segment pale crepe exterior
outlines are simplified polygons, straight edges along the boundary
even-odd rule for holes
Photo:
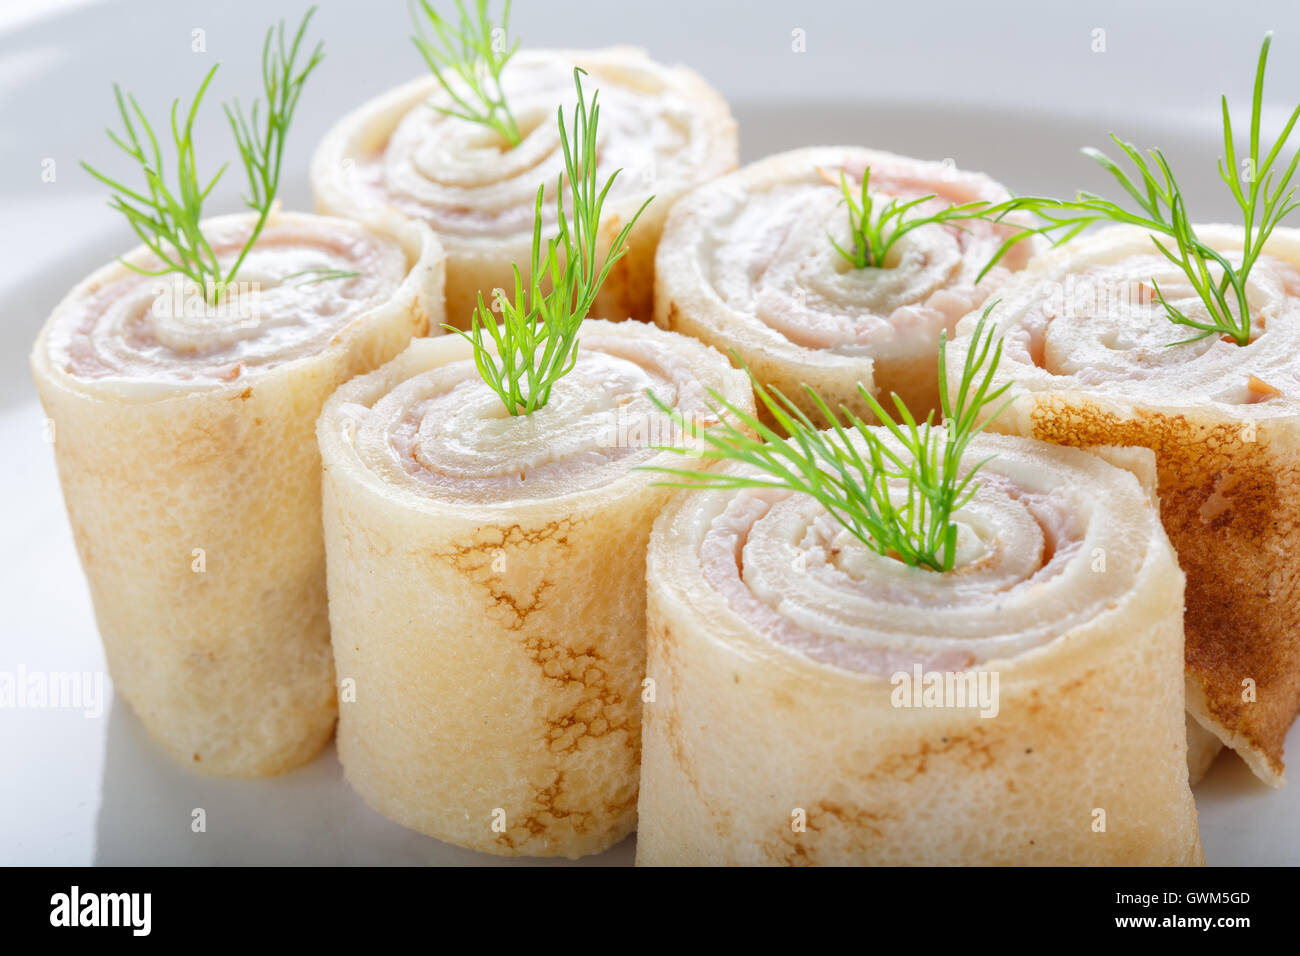
[[[315,421],[325,400],[342,381],[378,366],[441,321],[442,254],[430,230],[403,226],[398,234],[409,255],[410,273],[388,303],[359,317],[319,352],[216,387],[176,386],[152,401],[125,401],[109,387],[72,376],[51,361],[45,344],[58,308],[32,350],[32,367],[42,403],[55,428],[55,454],[69,517],[90,589],[112,679],[153,737],[176,759],[206,774],[247,778],[276,774],[305,763],[328,742],[337,716],[329,642]],[[125,267],[116,263],[99,270],[74,290],[60,310],[84,289],[115,278]]]
[[[1223,748],[1223,744],[1215,734],[1201,726],[1189,713],[1186,717],[1188,748],[1188,761],[1189,781],[1193,786],[1203,779]]]
[[[700,116],[700,125],[709,137],[706,162],[686,181],[657,181],[641,195],[611,195],[605,205],[599,228],[601,256],[621,228],[653,193],[654,199],[642,213],[628,237],[628,253],[614,266],[599,292],[591,313],[615,320],[629,317],[649,321],[653,313],[655,253],[668,211],[676,198],[693,186],[737,167],[739,154],[736,124],[724,99],[697,74],[682,66],[664,67],[653,64],[642,50],[619,47],[593,51],[521,50],[519,59],[548,58],[588,68],[626,64],[636,69],[663,71]],[[400,121],[412,110],[421,109],[438,86],[433,76],[426,76],[384,93],[342,118],[323,138],[312,158],[310,179],[317,211],[347,217],[373,216],[382,209],[399,216],[400,212],[384,205],[353,175],[358,160],[382,150]],[[493,289],[514,290],[512,264],[517,265],[527,285],[531,245],[531,215],[527,229],[499,236],[464,239],[441,232],[439,236],[447,252],[446,314],[451,324],[468,329],[480,293],[489,305]],[[589,77],[586,85],[594,90],[599,81]],[[528,212],[532,210],[533,194],[527,196]],[[636,171],[624,170],[623,178]]]
[[[328,403],[317,430],[325,466],[324,509],[333,647],[342,688],[337,748],[348,780],[372,808],[407,827],[464,847],[505,856],[579,856],[600,852],[635,829],[645,642],[645,547],[652,523],[670,492],[653,472],[631,471],[604,486],[554,497],[478,504],[438,501],[394,488],[368,467],[349,439],[348,404],[370,406],[412,375],[471,355],[462,338],[449,336],[435,341],[416,341],[390,364],[343,387]],[[748,380],[700,343],[639,324],[593,323],[695,357],[699,376],[742,409],[753,412]]]
[[[1120,444],[1153,448],[1157,457],[1162,518],[1188,580],[1186,600],[1187,706],[1193,718],[1241,756],[1260,779],[1275,787],[1284,784],[1283,743],[1300,707],[1300,411],[1293,396],[1276,403],[1230,405],[1207,398],[1199,387],[1188,390],[1170,376],[1167,393],[1159,400],[1126,397],[1081,386],[1006,353],[998,370],[998,382],[1013,381],[1013,403],[991,425],[991,429],[1067,445]],[[1041,295],[1039,282],[1055,283],[1101,258],[1152,249],[1148,234],[1130,227],[1112,227],[1043,256],[999,291],[1002,302],[992,316],[1004,330],[1023,304]],[[1264,251],[1289,263],[1300,265],[1300,232],[1278,228]],[[1198,226],[1198,235],[1219,250],[1240,249],[1242,229],[1228,226]],[[962,321],[948,358],[950,371],[962,365],[973,317]],[[1169,324],[1170,341],[1188,337],[1192,331]],[[1243,357],[1241,382],[1258,369]],[[1295,335],[1281,327],[1268,335]]]
[[[1112,609],[1020,656],[983,665],[1000,673],[1000,711],[991,719],[949,708],[895,708],[888,677],[823,664],[761,633],[706,584],[699,572],[699,526],[691,517],[699,492],[677,497],[656,524],[648,554],[648,677],[656,682],[657,699],[645,706],[638,865],[899,865],[1200,864],[1203,859],[1187,772],[1183,707],[1181,606],[1182,576],[1149,500],[1149,519],[1118,547],[1145,548],[1139,574]],[[1130,498],[1147,494],[1117,468],[1107,490]],[[1043,468],[1075,452],[1041,445]],[[1105,832],[1094,831],[1098,809],[1105,812]]]

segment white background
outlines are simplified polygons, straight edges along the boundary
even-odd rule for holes
[[[1226,90],[1244,123],[1258,45],[1266,28],[1278,31],[1270,70],[1268,122],[1275,128],[1300,97],[1300,9],[1292,2],[948,2],[620,0],[518,0],[511,30],[529,46],[640,45],[661,60],[691,64],[728,98],[740,123],[744,159],[811,143],[856,143],[982,169],[1020,193],[1060,194],[1107,185],[1077,148],[1102,143],[1108,130],[1167,152],[1198,219],[1226,218],[1233,208],[1214,170],[1221,146],[1217,95]],[[263,31],[278,15],[297,21],[306,3],[67,0],[0,0],[0,424],[0,500],[4,507],[0,557],[0,670],[101,670],[103,662],[27,368],[29,345],[52,306],[79,278],[133,244],[125,222],[104,207],[104,190],[76,167],[80,158],[123,172],[102,129],[115,121],[112,81],[134,92],[149,116],[160,117],[176,95],[188,102],[211,63],[221,61],[195,139],[212,147],[207,172],[234,155],[219,101],[259,93],[257,65]],[[171,764],[153,747],[124,704],[113,702],[99,720],[64,711],[0,709],[0,863],[296,862],[353,863],[495,862],[410,833],[368,811],[343,784],[332,749],[305,769],[270,782],[213,781]],[[409,40],[405,3],[325,0],[313,33],[326,39],[327,58],[306,88],[289,145],[287,207],[307,208],[306,163],[316,140],[339,114],[425,69]],[[1228,754],[1196,791],[1209,863],[1300,863],[1300,798],[1294,788],[1270,792]],[[213,213],[237,209],[242,170],[231,169],[209,204]],[[630,863],[632,841],[589,863]],[[190,833],[190,812],[207,810],[208,833]],[[194,29],[205,30],[206,53],[190,51]],[[41,182],[42,162],[56,161],[56,182]],[[790,49],[795,29],[806,31],[807,52]],[[1105,30],[1105,53],[1092,52],[1095,29]],[[1292,732],[1290,756],[1300,762],[1300,734]]]

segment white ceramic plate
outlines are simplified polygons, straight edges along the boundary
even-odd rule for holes
[[[1037,2],[889,4],[747,0],[746,4],[669,0],[637,5],[592,0],[518,0],[515,31],[534,46],[638,44],[664,60],[690,63],[727,95],[740,122],[745,159],[812,143],[859,143],[984,170],[1021,193],[1061,193],[1106,185],[1076,151],[1113,130],[1168,151],[1202,219],[1228,217],[1231,207],[1215,173],[1220,88],[1244,101],[1263,30],[1279,28],[1269,88],[1293,96],[1300,83],[1300,22],[1283,2],[1257,2],[1225,21],[1212,3],[1097,2],[1057,11]],[[218,99],[255,93],[260,34],[275,16],[299,17],[305,3],[69,0],[6,0],[0,11],[0,288],[0,499],[4,508],[0,570],[0,671],[103,672],[104,663],[25,358],[47,311],[76,280],[133,244],[125,224],[103,207],[104,192],[75,166],[82,157],[113,166],[102,128],[112,120],[111,81],[135,91],[150,115],[160,115],[174,95],[188,98],[213,60],[224,62],[196,137],[223,152],[230,146]],[[392,824],[366,808],[346,786],[332,748],[306,768],[271,781],[239,782],[203,778],[163,757],[107,682],[100,714],[27,707],[0,710],[0,864],[489,864],[504,861],[441,844]],[[403,5],[331,0],[316,21],[329,55],[305,94],[291,141],[286,206],[306,208],[305,165],[316,140],[337,114],[419,72],[422,63],[407,41]],[[1225,753],[1196,792],[1207,859],[1212,864],[1300,863],[1300,785],[1273,791],[1256,782],[1236,756]],[[214,211],[234,211],[240,183],[232,170],[211,203]],[[586,864],[629,864],[635,853],[631,839]],[[190,830],[195,808],[206,810],[206,833]],[[1300,730],[1292,730],[1288,754],[1300,762]],[[807,52],[794,52],[795,31],[802,31]],[[1099,30],[1104,31],[1105,52],[1094,52]],[[54,182],[41,178],[53,159]]]

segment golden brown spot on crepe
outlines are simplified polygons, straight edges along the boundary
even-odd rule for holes
[[[552,540],[557,546],[567,547],[569,534],[583,523],[570,518],[566,518],[535,529],[525,529],[517,524],[506,527],[484,527],[479,530],[477,538],[473,544],[456,546],[448,550],[433,553],[434,557],[450,561],[458,570],[479,571],[485,564],[490,570],[495,551],[523,545],[534,545]]]
[[[512,826],[507,810],[507,831],[496,834],[495,842],[513,851],[544,836],[553,829],[562,829],[564,833],[584,834],[589,831],[593,820],[617,820],[627,811],[636,806],[637,788],[632,786],[630,795],[606,801],[600,811],[582,811],[565,809],[563,799],[566,794],[564,770],[556,770],[551,780],[544,785],[533,787],[533,797],[522,820]]]
[[[881,777],[897,777],[909,782],[927,772],[931,759],[951,755],[962,762],[966,767],[977,770],[989,769],[997,760],[991,746],[985,739],[987,735],[983,728],[977,726],[971,733],[942,737],[937,744],[924,739],[915,751],[889,755],[863,778],[869,781]]]
[[[245,388],[245,389],[235,397],[242,401],[246,400],[252,397],[253,391],[252,387],[250,386]]]
[[[578,650],[561,643],[534,635],[523,642],[523,646],[530,659],[540,668],[544,677],[563,686],[580,689],[580,695],[576,702],[559,715],[545,717],[547,749],[557,753],[571,753],[577,750],[583,738],[598,738],[617,731],[628,731],[626,746],[639,748],[639,740],[631,740],[635,710],[626,706],[625,697],[609,684],[604,658],[591,646]]]
[[[554,563],[562,563],[570,550],[570,536],[584,521],[568,518],[537,527],[510,526],[479,528],[470,543],[426,554],[430,561],[449,566],[484,592],[487,616],[506,633],[517,635],[512,642],[537,669],[547,689],[530,733],[536,733],[537,747],[552,756],[542,779],[526,781],[533,795],[524,808],[507,809],[507,832],[493,835],[503,848],[523,852],[549,835],[582,834],[597,826],[625,827],[638,794],[634,783],[605,798],[602,810],[593,809],[591,794],[577,794],[573,801],[588,808],[579,812],[567,806],[567,790],[577,785],[566,781],[567,756],[586,750],[585,742],[605,738],[609,745],[624,753],[631,751],[633,767],[639,761],[639,699],[630,698],[618,676],[620,668],[607,660],[601,643],[573,637],[553,619],[565,609],[548,598],[556,585],[539,565],[539,548]]]
[[[781,845],[766,847],[767,856],[772,862],[787,866],[817,866],[816,839],[812,834],[820,834],[829,829],[832,821],[843,829],[849,852],[855,858],[866,858],[873,843],[884,836],[884,825],[893,818],[891,814],[859,807],[850,807],[836,801],[822,800],[809,807],[806,820],[807,834],[800,834],[793,831],[788,822],[781,821]]]
[[[867,830],[877,837],[884,835],[880,825],[890,818],[888,814],[878,813],[863,809],[850,809],[836,803],[822,801],[817,804],[817,813],[823,813],[847,825]],[[809,829],[821,830],[815,823],[816,813],[809,817]]]
[[[1149,447],[1156,453],[1162,521],[1187,576],[1185,616],[1187,672],[1204,691],[1206,709],[1217,722],[1245,738],[1280,775],[1284,738],[1300,707],[1300,620],[1300,581],[1279,565],[1278,556],[1300,552],[1300,457],[1273,447],[1269,420],[1200,424],[1183,416],[1140,411],[1131,418],[1122,418],[1094,406],[1047,400],[1039,402],[1032,415],[1032,437],[1080,447],[1103,444]],[[1241,680],[1253,677],[1259,693],[1255,703],[1243,703]]]
[[[680,323],[680,310],[675,302],[670,302],[663,327],[670,331],[675,331]]]
[[[784,865],[792,867],[810,867],[815,865],[808,848],[795,838],[790,845],[790,854],[778,861]]]
[[[1094,669],[1089,669],[1079,676],[1059,686],[1054,692],[1058,697],[1071,692],[1082,687],[1086,686],[1094,672]]]
[[[518,849],[521,842],[526,843],[531,839],[543,836],[550,827],[563,820],[573,819],[565,829],[577,833],[585,833],[591,812],[565,810],[556,806],[564,792],[564,772],[557,770],[549,783],[533,788],[534,794],[527,813],[517,824],[512,825],[507,811],[507,831],[496,834],[496,842],[513,850]],[[524,831],[527,835],[512,835],[512,831]]]
[[[563,552],[568,550],[569,535],[581,522],[566,518],[535,529],[526,529],[517,524],[505,528],[487,527],[480,529],[475,542],[430,554],[435,560],[444,561],[474,581],[486,591],[493,610],[501,612],[503,619],[499,621],[507,630],[520,631],[525,627],[531,615],[546,606],[543,597],[554,585],[548,580],[519,579],[511,570],[519,567],[524,574],[530,571],[530,561],[512,559],[511,549],[536,546],[549,543]],[[499,572],[494,566],[498,556],[497,552],[505,552],[505,569]]]
[[[520,600],[509,592],[490,585],[488,587],[492,600],[491,610],[504,612],[503,619],[498,621],[506,630],[513,631],[522,630],[530,615],[544,606],[542,598],[546,591],[552,587],[551,581],[544,580],[531,593],[526,600]]]

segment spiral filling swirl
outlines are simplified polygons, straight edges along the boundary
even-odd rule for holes
[[[267,224],[225,293],[215,300],[187,277],[173,272],[155,276],[119,267],[107,281],[92,281],[61,306],[50,336],[50,352],[56,364],[78,379],[142,385],[220,385],[318,351],[353,320],[388,300],[408,273],[407,257],[400,244],[347,221],[305,216],[275,216]],[[252,228],[252,216],[232,216],[206,221],[203,232],[224,273],[234,264]],[[128,261],[142,269],[156,269],[162,264],[138,252]]]
[[[801,347],[882,360],[909,358],[932,350],[942,329],[951,329],[958,319],[979,306],[1008,271],[1024,266],[1032,246],[1021,242],[977,285],[977,276],[1016,226],[973,219],[952,225],[927,224],[908,232],[892,247],[885,265],[856,268],[835,249],[831,240],[848,251],[855,247],[839,179],[842,173],[855,199],[868,166],[869,188],[877,213],[891,198],[903,202],[934,195],[907,214],[908,219],[966,202],[1007,200],[1006,190],[988,178],[941,163],[924,162],[861,149],[812,149],[784,155],[779,166],[767,160],[706,188],[710,238],[702,245],[703,271],[717,296],[737,313],[749,317]]]
[[[707,148],[712,140],[701,127],[702,120],[672,68],[660,67],[636,50],[616,50],[593,53],[521,52],[511,60],[502,75],[502,88],[523,137],[513,148],[498,134],[483,126],[437,111],[453,105],[446,92],[431,83],[428,99],[406,113],[376,153],[359,161],[355,173],[377,201],[397,208],[402,214],[428,222],[440,234],[468,242],[525,234],[532,230],[537,189],[544,186],[542,214],[546,224],[556,220],[556,188],[566,169],[555,115],[558,106],[570,122],[576,101],[572,67],[578,63],[591,75],[583,84],[590,91],[599,88],[601,112],[596,151],[598,181],[603,181],[621,169],[610,192],[610,201],[641,199],[676,183],[691,183],[708,163]]]
[[[868,548],[810,496],[779,490],[748,490],[738,493],[708,492],[692,518],[703,578],[737,615],[771,640],[825,664],[857,672],[886,675],[917,665],[936,670],[963,670],[1026,654],[1115,605],[1145,559],[1145,546],[1132,531],[1132,520],[1153,528],[1150,502],[1129,475],[1075,450],[1052,449],[1049,460],[1002,436],[981,436],[972,444],[969,461],[997,454],[981,473],[981,484],[973,499],[952,516],[959,530],[956,566],[947,573],[912,567]]]
[[[510,415],[500,397],[482,379],[473,360],[460,360],[432,368],[406,379],[370,406],[346,404],[341,411],[353,424],[355,445],[361,458],[387,483],[419,496],[446,501],[488,503],[555,496],[608,485],[635,468],[671,454],[658,446],[681,446],[691,441],[689,433],[653,403],[649,392],[690,423],[704,427],[715,421],[697,366],[691,359],[636,336],[586,333],[572,371],[555,382],[548,403],[530,414]]]
[[[1194,322],[1209,323],[1212,315],[1183,272],[1152,248],[1150,235],[1141,230],[1116,226],[1079,241],[1052,257],[1035,276],[1008,288],[1004,304],[997,309],[996,320],[1006,333],[1006,358],[1049,374],[1052,387],[1075,385],[1146,399],[1189,397],[1234,405],[1262,403],[1290,408],[1300,396],[1300,372],[1294,360],[1300,328],[1300,242],[1286,230],[1278,230],[1251,269],[1246,284],[1251,330],[1251,341],[1243,347],[1227,336],[1214,334],[1189,342],[1200,333],[1196,328],[1171,322],[1156,293]],[[1197,233],[1236,266],[1241,261],[1241,230],[1227,226],[1200,227]],[[1227,298],[1235,315],[1238,306],[1231,290]]]

